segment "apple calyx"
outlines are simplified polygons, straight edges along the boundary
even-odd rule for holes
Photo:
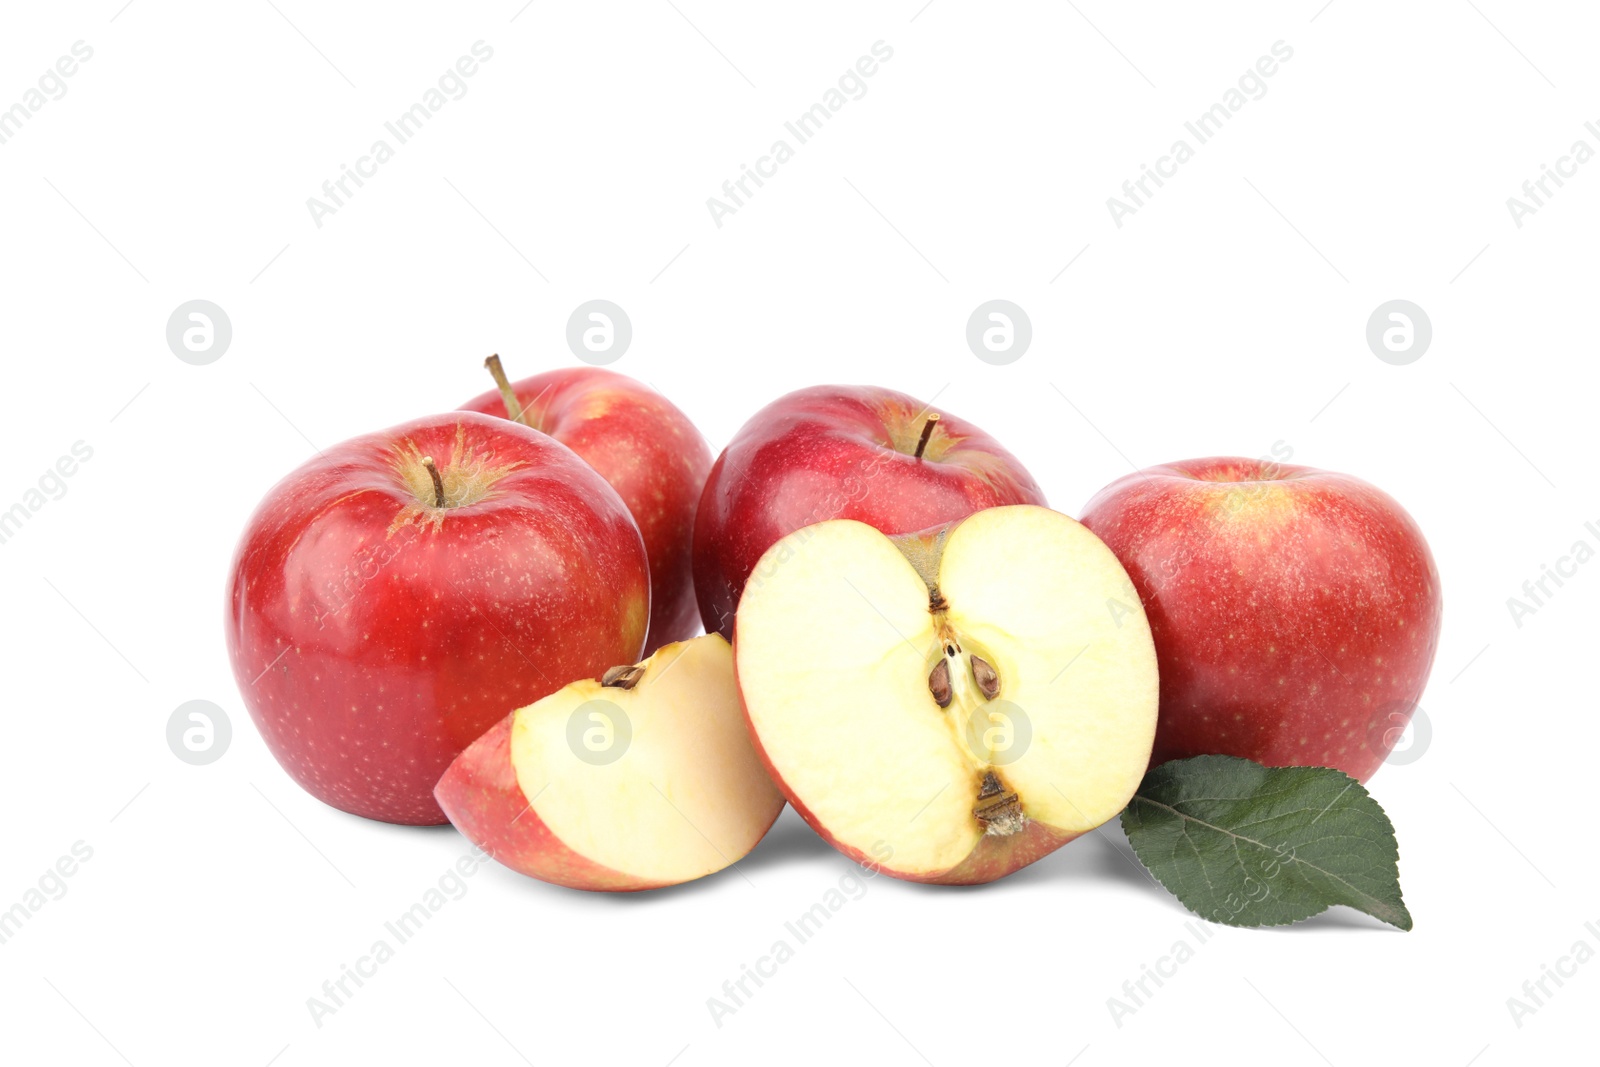
[[[978,793],[978,804],[973,810],[974,817],[984,826],[986,834],[997,836],[1008,836],[1024,830],[1027,820],[1019,801],[1019,794],[1013,791],[1007,791],[998,776],[991,770],[985,774]]]
[[[626,691],[634,688],[645,675],[647,664],[641,663],[630,665],[619,665],[608,669],[602,676],[600,680],[601,686],[607,688],[618,688]]]

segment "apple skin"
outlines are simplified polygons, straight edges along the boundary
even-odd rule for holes
[[[845,518],[864,522],[888,534],[906,533],[944,524],[992,506],[1026,503],[1045,505],[1044,495],[1019,461],[975,425],[898,392],[871,386],[817,386],[793,392],[767,405],[743,426],[713,465],[701,496],[694,531],[694,583],[706,631],[732,639],[734,614],[744,586],[764,552],[787,534],[826,519]],[[915,458],[916,445],[929,415],[940,416],[923,458]]]
[[[1366,782],[1381,766],[1409,720],[1426,683],[1436,651],[1442,618],[1440,581],[1433,557],[1416,523],[1393,498],[1358,478],[1306,467],[1229,456],[1168,463],[1127,476],[1106,487],[1089,502],[1081,521],[1110,547],[1128,571],[1149,619],[1159,660],[1160,708],[1152,765],[1202,754],[1233,755],[1273,766],[1330,766]]]
[[[506,715],[461,754],[438,781],[434,796],[460,832],[500,863],[529,876],[568,887],[596,891],[633,891],[658,888],[666,883],[644,881],[595,862],[569,848],[540,820],[520,787],[511,756],[510,740],[515,711]]]
[[[446,821],[432,790],[451,760],[505,714],[580,678],[638,659],[648,625],[649,573],[642,538],[622,501],[600,476],[565,446],[534,430],[482,414],[462,412],[425,418],[334,446],[283,479],[258,506],[239,543],[230,572],[226,645],[241,694],[270,751],[303,789],[340,810],[387,822],[433,826]],[[476,462],[482,499],[436,510],[422,455],[433,457],[448,485]]]
[[[450,766],[436,786],[435,797],[452,822],[467,837],[499,863],[528,876],[570,888],[601,892],[631,892],[665,887],[677,883],[645,879],[604,866],[571,849],[538,817],[520,786],[511,755],[510,739],[515,716],[513,711],[471,745]],[[774,812],[773,823],[782,810],[780,804]]]
[[[639,527],[650,562],[652,591],[652,617],[644,654],[696,634],[700,626],[693,581],[691,547],[695,513],[712,459],[708,444],[685,414],[668,400],[634,379],[597,367],[572,367],[541,373],[512,384],[529,424],[571,448],[617,491]],[[506,418],[506,406],[499,392],[492,389],[463,405],[464,409]]]

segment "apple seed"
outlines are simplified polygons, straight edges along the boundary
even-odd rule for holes
[[[987,661],[974,654],[970,658],[974,679],[986,699],[993,700],[998,695],[1000,683],[997,672]]]
[[[645,672],[645,664],[614,666],[606,671],[601,678],[602,687],[619,688],[625,690],[632,690],[642,678]]]
[[[948,660],[941,658],[932,670],[928,678],[929,689],[937,705],[942,709],[949,706],[953,698],[953,691]]]

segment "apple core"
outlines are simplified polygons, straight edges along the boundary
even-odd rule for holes
[[[1105,544],[1072,519],[1041,506],[1017,505],[985,509],[951,525],[892,538],[857,520],[830,520],[801,529],[772,547],[744,591],[735,620],[735,660],[745,712],[768,768],[801,815],[840,851],[907,879],[961,884],[988,881],[1025,865],[1121,812],[1145,771],[1154,737],[1157,700],[1156,658],[1149,628],[1126,573]],[[793,655],[793,648],[823,640],[828,647],[828,670]],[[996,567],[996,559],[1017,560],[1016,567]]]

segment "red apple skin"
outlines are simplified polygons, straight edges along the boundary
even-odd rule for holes
[[[699,633],[700,623],[693,583],[691,548],[695,512],[712,460],[707,442],[683,412],[659,394],[629,377],[597,367],[574,367],[542,373],[512,384],[526,421],[571,448],[617,491],[640,528],[651,567],[652,616],[644,654]],[[463,405],[464,409],[506,418],[507,412],[501,393],[492,389]]]
[[[605,892],[634,892],[678,883],[648,880],[597,863],[569,848],[537,815],[519,784],[511,756],[510,740],[515,713],[509,714],[457,757],[436,786],[435,796],[440,806],[459,831],[498,862],[525,875],[569,888]]]
[[[234,557],[229,586],[227,645],[236,680],[253,720],[279,764],[308,792],[340,810],[388,822],[429,825],[446,821],[432,790],[451,760],[505,714],[572,681],[639,658],[649,619],[649,574],[642,540],[623,502],[601,477],[565,446],[534,430],[480,414],[463,412],[425,418],[334,446],[289,475],[269,492],[250,520]],[[458,476],[487,490],[480,500],[437,510],[422,455],[433,457],[448,485]]]
[[[460,832],[502,864],[525,875],[572,888],[600,891],[633,891],[660,887],[663,883],[645,881],[596,863],[570,849],[538,818],[518,782],[511,757],[510,738],[515,712],[504,717],[456,758],[439,781],[434,794],[438,804]]]
[[[1045,504],[1043,493],[1019,461],[981,430],[962,419],[892,390],[867,386],[819,386],[793,392],[764,407],[743,426],[713,465],[701,496],[694,531],[694,578],[704,627],[731,640],[737,601],[756,564],[769,547],[790,533],[826,519],[845,518],[866,522],[887,534],[913,532],[953,521],[989,507],[1011,504]],[[929,415],[940,416],[923,457],[915,458],[916,445]]]
[[[927,884],[962,885],[984,884],[1001,878],[1034,862],[1079,837],[1081,833],[1066,832],[1030,820],[1021,832],[1005,836],[985,835],[961,863],[945,871],[933,872],[912,872],[893,866],[894,851],[892,842],[881,842],[874,853],[867,853],[839,841],[800,799],[779,774],[754,727],[741,690],[741,704],[754,749],[768,775],[787,801],[813,830],[831,846],[862,867],[882,872],[899,879]],[[735,674],[737,680],[738,669],[735,655]]]
[[[1394,499],[1358,478],[1308,467],[1218,456],[1153,467],[1113,482],[1089,502],[1081,521],[1111,548],[1127,570],[1147,613],[1158,655],[1160,707],[1152,764],[1203,754],[1233,755],[1267,765],[1332,766],[1364,782],[1376,772],[1401,734],[1424,688],[1436,651],[1442,618],[1441,581],[1420,528]]]

